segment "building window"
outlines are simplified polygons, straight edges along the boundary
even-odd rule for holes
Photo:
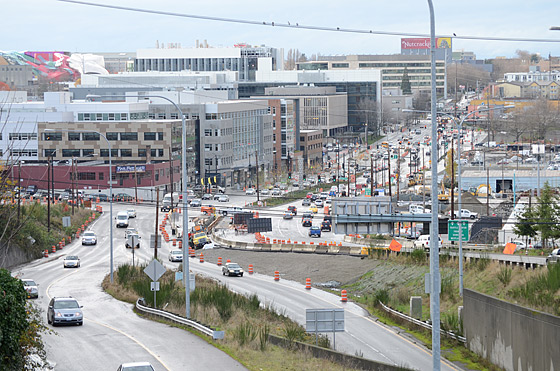
[[[98,175],[98,179],[100,180],[104,180],[104,174],[103,172],[99,172]]]
[[[68,132],[68,140],[71,141],[80,141],[81,139],[80,133],[72,132]]]
[[[146,157],[146,153],[147,155],[146,149],[138,149],[138,157]]]
[[[157,135],[157,140],[161,141],[164,140],[164,133],[162,132],[158,132]]]
[[[45,156],[43,157],[56,157],[56,149],[44,149],[43,155]]]
[[[120,120],[122,121],[126,121],[127,119],[127,113],[120,113]]]
[[[130,140],[134,141],[138,140],[138,133],[126,132],[128,133],[121,132],[120,135],[120,139],[123,140]]]
[[[115,121],[115,113],[109,113],[108,116],[108,120],[111,121]]]
[[[152,141],[156,139],[156,133],[150,132],[145,132],[144,135],[144,140],[150,140]]]
[[[100,157],[109,157],[109,150],[107,149],[101,149],[100,152]],[[111,157],[114,158],[118,157],[118,149],[111,149]]]
[[[95,172],[78,172],[78,180],[96,180]]]
[[[121,149],[120,151],[121,153],[120,152],[121,157],[132,157],[132,149]]]
[[[82,134],[82,140],[85,141],[99,141],[100,137],[100,136],[98,133],[84,132]]]
[[[205,151],[212,151],[212,144],[205,144],[205,148],[204,146]]]
[[[94,155],[94,149],[83,149],[82,152],[82,156],[85,157],[90,156],[90,157]]]
[[[114,141],[118,141],[119,139],[119,133],[117,132],[107,132],[105,135],[107,139],[107,140]]]
[[[332,63],[332,68],[349,68],[349,63]]]
[[[62,157],[80,157],[81,155],[80,150],[78,149],[62,149]]]
[[[84,113],[83,116],[83,121],[91,121],[91,117],[90,113]]]
[[[96,114],[95,118],[96,116],[96,121],[102,121],[103,119],[103,114],[101,113],[96,113],[95,116]]]
[[[43,140],[48,141],[61,141],[62,139],[62,132],[46,132],[48,133],[43,133]]]

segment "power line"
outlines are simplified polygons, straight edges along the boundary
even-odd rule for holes
[[[121,10],[144,13],[195,19],[211,21],[263,26],[321,31],[364,34],[392,36],[426,37],[430,37],[430,34],[383,31],[378,31],[370,30],[320,26],[286,23],[271,21],[258,21],[241,19],[218,17],[171,12],[146,9],[131,7],[127,7],[73,0],[57,0],[63,2],[89,6]],[[560,39],[521,38],[494,37],[492,36],[473,36],[437,35],[437,37],[442,37],[467,40],[494,41],[530,42],[549,43],[560,43]]]

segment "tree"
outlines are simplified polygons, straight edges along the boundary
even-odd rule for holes
[[[455,63],[448,65],[447,76],[448,93],[455,94],[455,90],[456,86],[459,93],[463,87],[468,91],[473,90],[478,86],[486,86],[491,80],[490,73],[476,66],[465,63]]]
[[[537,235],[537,231],[535,229],[535,217],[533,207],[527,206],[524,210],[517,222],[514,226],[513,231],[516,235],[520,236],[524,236],[527,241],[528,238],[532,238]]]
[[[403,95],[412,95],[411,85],[407,67],[404,68],[404,70],[401,85],[401,90]]]
[[[534,217],[535,224],[533,228],[538,232],[540,232],[541,238],[543,242],[543,248],[547,248],[547,240],[554,239],[560,237],[560,230],[558,224],[560,220],[560,211],[558,205],[558,197],[553,192],[552,186],[551,188],[547,181],[541,191],[541,195],[537,199],[537,204],[535,208]]]

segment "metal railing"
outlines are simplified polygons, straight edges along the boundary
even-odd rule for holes
[[[404,320],[431,331],[432,329],[432,325],[428,323],[414,318],[406,315],[391,308],[387,306],[380,302],[380,304],[385,311],[394,315]],[[462,336],[456,334],[452,332],[441,329],[440,333],[448,337],[459,341],[466,344],[466,338]]]
[[[212,337],[212,339],[223,339],[225,334],[224,331],[216,331],[199,323],[174,314],[169,312],[148,307],[143,304],[143,298],[139,298],[136,303],[136,307],[140,312],[149,314],[161,317],[183,325],[185,325],[195,329],[207,335]]]

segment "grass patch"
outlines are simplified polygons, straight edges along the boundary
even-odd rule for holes
[[[217,342],[201,335],[201,338],[218,347],[251,370],[315,370],[319,369],[338,370],[352,370],[329,360],[315,358],[306,352],[297,352],[270,344],[268,339],[270,334],[284,337],[291,342],[298,341],[315,345],[314,335],[306,333],[304,327],[289,319],[283,314],[273,310],[271,303],[261,303],[256,295],[246,296],[229,291],[226,286],[212,279],[196,275],[196,289],[191,294],[191,316],[193,320],[225,331],[225,338]],[[133,266],[125,264],[118,267],[114,283],[110,283],[109,277],[105,278],[102,285],[106,292],[118,299],[132,303],[142,296],[149,305],[153,306],[153,294],[150,290],[149,280],[143,272],[144,266]],[[157,306],[175,314],[184,315],[185,311],[184,300],[185,292],[181,282],[174,283],[174,271],[167,271],[160,279],[160,290],[157,295]],[[318,345],[330,349],[329,338],[321,334],[318,339]]]

